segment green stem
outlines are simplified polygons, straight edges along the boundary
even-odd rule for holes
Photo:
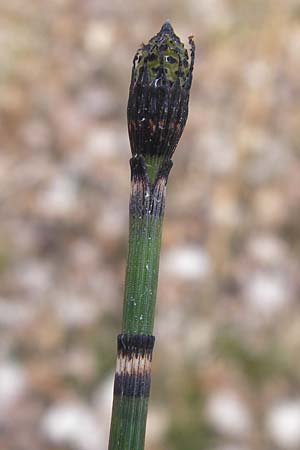
[[[155,161],[151,166],[151,161],[147,164],[142,156],[131,159],[132,177],[132,188],[130,204],[129,243],[125,284],[122,332],[118,338],[118,356],[114,390],[114,395],[109,450],[143,450],[144,445],[149,394],[150,390],[152,351],[154,343],[153,328],[159,265],[159,261],[164,208],[165,188],[169,171],[173,163],[169,161],[161,166],[161,171],[157,171],[153,182],[149,179],[148,166],[155,167]]]
[[[129,242],[125,288],[122,332],[132,334],[152,334],[153,330],[154,314],[155,307],[159,265],[159,259],[161,243],[162,221],[162,217],[146,216],[130,217]]]
[[[109,449],[136,450],[140,450],[144,449],[145,434],[146,428],[146,422],[148,406],[148,398],[126,397],[122,397],[120,398],[114,398],[113,404],[111,428],[110,436]]]

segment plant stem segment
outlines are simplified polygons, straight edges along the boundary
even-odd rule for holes
[[[114,388],[114,396],[111,427],[109,446],[109,450],[142,450],[144,446],[148,401],[150,388],[152,352],[154,343],[154,337],[143,335],[132,335],[122,334],[118,336],[118,354]]]
[[[165,201],[165,191],[168,175],[172,165],[171,160],[164,164],[153,184],[149,181],[143,156],[138,156],[131,159],[132,187],[130,206],[129,250],[128,255],[125,288],[122,333],[151,335],[153,331],[154,314],[158,276],[162,226]]]
[[[142,450],[144,446],[148,400],[150,389],[152,352],[154,344],[153,327],[158,275],[161,234],[165,201],[165,192],[168,175],[172,165],[171,161],[166,162],[160,170],[154,183],[149,181],[143,156],[138,156],[131,159],[132,184],[130,207],[129,249],[128,254],[125,288],[122,333],[118,338],[118,358],[115,379],[113,408],[109,450]]]
[[[152,354],[154,343],[153,329],[156,298],[163,217],[164,213],[166,185],[172,164],[171,159],[184,128],[188,114],[188,104],[194,60],[194,44],[190,37],[191,53],[190,65],[187,52],[180,40],[175,34],[170,23],[166,22],[158,34],[139,50],[134,59],[128,104],[128,127],[132,154],[131,163],[131,190],[130,205],[129,244],[125,285],[122,332],[118,337],[117,351],[118,355],[114,386],[114,396],[109,446],[109,450],[143,450],[144,446],[148,401],[150,391]]]

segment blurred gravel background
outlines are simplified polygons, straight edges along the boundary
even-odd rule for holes
[[[0,4],[0,378],[0,449],[6,450],[106,450],[109,427],[116,341],[120,327],[128,226],[129,166],[126,108],[132,59],[139,44],[157,33],[165,19],[170,18],[177,34],[184,39],[193,32],[196,37],[197,55],[188,124],[174,158],[174,168],[169,181],[155,331],[157,338],[146,450],[283,450],[300,448],[300,255],[300,80],[300,2],[296,0],[154,0],[150,2],[110,0],[9,0]]]

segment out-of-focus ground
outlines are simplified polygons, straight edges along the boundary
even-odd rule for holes
[[[105,450],[107,445],[115,355],[115,339],[120,329],[124,273],[128,230],[129,152],[126,119],[126,106],[132,58],[141,41],[147,41],[168,17],[181,38],[196,34],[197,56],[188,123],[175,156],[168,191],[155,328],[156,342],[146,450],[281,450],[300,449],[300,153],[300,2],[295,0],[181,0],[176,1],[60,0],[10,0],[0,5],[0,337],[0,448],[6,450]]]

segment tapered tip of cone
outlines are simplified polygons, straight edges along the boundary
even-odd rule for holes
[[[166,20],[162,26],[161,31],[160,29],[160,33],[163,33],[174,34],[174,31],[172,26],[170,20]]]

